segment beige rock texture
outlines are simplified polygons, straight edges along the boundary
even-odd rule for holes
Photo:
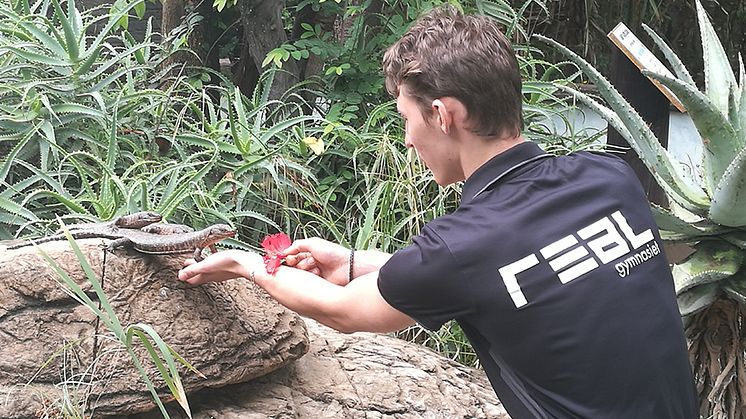
[[[58,277],[33,246],[8,251],[0,242],[0,419],[54,417],[55,410],[59,410],[59,400],[67,398],[95,413],[86,417],[123,416],[155,408],[149,393],[127,354],[91,312],[72,298],[58,281]],[[122,325],[141,323],[149,324],[174,349],[208,378],[201,378],[183,368],[181,373],[187,393],[207,388],[245,382],[267,374],[291,363],[309,350],[309,341],[304,322],[295,314],[283,308],[249,281],[237,280],[191,288],[175,279],[184,257],[147,255],[131,251],[104,252],[101,239],[85,239],[78,242],[97,276],[103,279],[103,288]],[[92,299],[97,295],[86,280],[75,255],[66,241],[44,243],[41,248],[61,265]],[[151,362],[144,363],[152,378],[157,369]],[[136,351],[142,360],[147,358],[141,344]],[[164,395],[163,382],[156,381]]]
[[[344,418],[391,419],[438,418],[448,419],[475,418],[509,419],[508,415],[495,395],[483,371],[463,366],[422,347],[390,336],[369,333],[341,334],[306,318],[312,348],[308,354],[283,368],[244,384],[233,385],[220,389],[207,389],[188,396],[194,419],[337,419]],[[126,419],[154,419],[162,416],[157,412],[130,416]],[[187,418],[177,406],[169,405],[169,413],[172,418]]]

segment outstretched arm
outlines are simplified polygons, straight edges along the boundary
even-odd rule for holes
[[[377,284],[377,271],[373,271],[358,278],[346,286],[337,285],[309,272],[285,266],[279,268],[274,276],[267,274],[260,255],[239,251],[223,251],[209,256],[202,262],[187,261],[188,265],[179,272],[179,279],[192,284],[198,284],[225,280],[238,277],[251,278],[281,304],[292,310],[342,332],[349,333],[357,331],[388,332],[399,330],[414,324],[413,320],[388,304],[380,294]]]
[[[285,261],[287,265],[313,273],[333,283],[340,285],[346,285],[349,281],[351,272],[353,279],[379,270],[392,255],[375,250],[361,250],[355,251],[352,269],[350,269],[351,251],[343,246],[318,238],[296,240],[289,248],[283,252],[287,255]]]
[[[274,278],[263,272],[255,275],[255,281],[281,304],[302,315],[313,318],[322,323],[344,333],[351,333],[357,331],[382,332],[391,332],[403,329],[415,323],[412,319],[390,306],[380,294],[377,284],[378,272],[373,272],[359,277],[347,286],[339,286],[310,273],[282,266],[278,271]]]

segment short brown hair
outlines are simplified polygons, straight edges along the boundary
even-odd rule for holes
[[[399,95],[399,86],[405,84],[418,103],[424,115],[429,115],[432,100],[443,97],[453,97],[461,101],[468,111],[471,131],[481,136],[492,136],[510,134],[519,136],[523,125],[522,108],[521,77],[516,57],[511,45],[493,20],[487,17],[464,15],[449,4],[432,10],[419,18],[402,38],[386,50],[383,60],[383,68],[387,91],[395,97]]]

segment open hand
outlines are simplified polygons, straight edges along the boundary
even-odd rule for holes
[[[267,275],[261,255],[249,252],[237,250],[226,250],[212,254],[199,263],[192,259],[185,260],[185,267],[178,272],[178,279],[193,285],[202,284],[212,282],[219,282],[235,278],[244,277],[249,277],[252,271],[253,273]]]

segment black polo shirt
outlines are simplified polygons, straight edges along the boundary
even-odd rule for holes
[[[534,143],[524,142],[484,163],[465,183],[460,208],[427,224],[409,246],[397,252],[380,270],[378,286],[385,301],[433,331],[452,319],[457,320],[471,341],[498,396],[513,418],[580,418],[685,419],[698,417],[696,397],[670,271],[646,198],[634,173],[624,161],[610,154],[582,152],[560,157],[548,156]]]

